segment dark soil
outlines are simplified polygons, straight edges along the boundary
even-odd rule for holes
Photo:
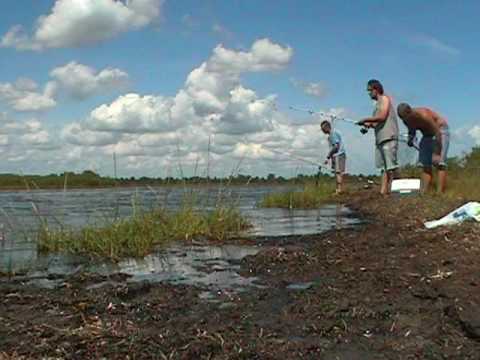
[[[341,199],[367,222],[356,229],[335,231],[316,236],[271,240],[259,254],[245,258],[241,263],[241,275],[258,277],[261,288],[252,288],[245,292],[217,294],[220,302],[206,301],[198,296],[204,289],[188,286],[125,282],[125,276],[117,275],[115,284],[88,291],[86,286],[106,280],[98,275],[85,274],[66,279],[60,288],[49,290],[24,286],[21,282],[4,281],[0,282],[0,359],[295,359],[357,360],[394,359],[480,359],[480,225],[470,224],[426,230],[423,221],[441,216],[463,203],[462,199],[449,199],[430,197],[382,198],[369,190]],[[290,284],[306,283],[305,289],[291,289]]]

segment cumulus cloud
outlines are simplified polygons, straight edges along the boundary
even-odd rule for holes
[[[127,133],[140,133],[156,131],[169,131],[174,130],[181,125],[181,119],[172,120],[171,111],[173,103],[173,99],[160,96],[142,96],[132,93],[121,96],[112,103],[108,105],[103,105],[93,110],[87,122],[89,128],[101,131],[119,131]]]
[[[476,125],[475,124],[468,132],[468,133],[472,138],[475,142],[476,145],[480,145],[480,126]]]
[[[43,89],[39,89],[39,85],[33,80],[28,78],[19,78],[13,83],[0,83],[0,100],[4,101],[13,109],[20,112],[27,112],[44,111],[52,108],[57,105],[57,98],[60,93],[71,97],[77,100],[83,100],[97,94],[102,94],[123,89],[128,82],[128,74],[120,69],[114,68],[108,68],[98,71],[85,65],[74,62],[54,68],[50,73],[52,79],[45,84]]]
[[[188,74],[183,85],[174,96],[128,93],[96,108],[83,120],[67,125],[61,132],[62,143],[56,148],[49,131],[37,120],[21,122],[11,121],[6,114],[0,114],[0,150],[7,160],[19,167],[40,162],[51,171],[60,170],[83,170],[87,168],[111,175],[113,153],[117,153],[119,176],[180,176],[179,167],[186,176],[194,174],[204,175],[208,165],[210,176],[229,176],[233,170],[260,175],[266,175],[271,172],[287,176],[300,172],[316,173],[318,168],[315,164],[321,162],[328,149],[326,138],[319,129],[320,117],[308,116],[308,120],[298,124],[287,114],[275,108],[276,94],[260,95],[257,91],[242,84],[242,75],[249,72],[266,71],[277,71],[287,66],[293,53],[290,48],[262,38],[254,43],[248,51],[227,49],[217,45],[209,58]],[[37,85],[24,79],[16,85],[25,91],[38,91]],[[368,142],[365,137],[360,138],[356,132],[346,136],[347,141]],[[70,85],[60,81],[57,71],[52,77],[52,82],[66,89]],[[88,78],[98,79],[100,72],[86,71]],[[342,113],[343,109],[331,109],[330,113]],[[349,158],[354,158],[363,154],[352,154]],[[361,148],[366,144],[355,144]]]
[[[19,160],[27,157],[27,154],[31,154],[36,151],[43,151],[55,149],[59,148],[59,143],[55,138],[51,136],[50,131],[44,127],[40,121],[35,118],[21,121],[4,115],[4,119],[0,124],[0,145],[2,148],[2,154],[7,158],[14,158]]]
[[[102,105],[92,111],[86,122],[90,130],[132,133],[169,132],[186,126],[199,125],[211,132],[234,134],[240,135],[271,128],[273,95],[262,99],[252,90],[242,86],[240,82],[241,73],[260,71],[260,69],[272,71],[286,66],[292,55],[292,49],[274,43],[267,39],[260,39],[253,44],[250,52],[232,50],[217,46],[214,50],[212,56],[189,74],[182,89],[173,97],[167,97],[155,95],[143,95],[132,93],[121,96],[111,103]]]
[[[266,71],[279,70],[283,69],[290,61],[293,55],[293,49],[290,47],[286,47],[273,43],[270,39],[264,38],[254,42],[250,51],[237,51],[224,48],[222,45],[218,45],[213,51],[213,54],[207,63],[208,71],[224,73],[234,73]]]
[[[94,68],[75,62],[71,62],[66,65],[55,68],[50,72],[50,76],[55,80],[55,86],[61,88],[74,98],[82,100],[92,96],[95,94],[107,92],[114,90],[121,90],[128,82],[128,74],[120,69],[114,68],[107,68],[97,72]]]
[[[112,38],[121,33],[142,28],[152,23],[161,16],[163,0],[130,0],[126,1],[116,0],[56,0],[49,14],[40,16],[37,20],[33,34],[29,36],[24,28],[20,25],[13,26],[3,37],[0,44],[3,47],[11,47],[21,50],[38,50],[54,48],[76,47],[100,42]]]
[[[215,48],[209,58],[188,74],[183,87],[172,97],[131,93],[120,96],[112,102],[95,108],[84,121],[67,126],[62,133],[63,140],[72,145],[86,149],[97,148],[99,153],[109,157],[113,151],[124,159],[135,159],[136,163],[129,165],[132,169],[139,164],[158,163],[165,169],[170,164],[197,165],[206,163],[207,152],[212,162],[212,170],[216,167],[218,171],[228,169],[242,158],[247,167],[253,159],[274,163],[279,156],[271,150],[288,147],[293,144],[304,151],[303,155],[314,159],[317,155],[319,144],[324,144],[324,140],[318,138],[319,130],[316,123],[307,129],[289,123],[288,116],[278,111],[274,105],[276,97],[273,93],[262,97],[255,91],[242,85],[241,78],[243,73],[263,71],[277,71],[287,66],[293,54],[293,49],[273,42],[268,39],[261,39],[253,43],[249,51],[228,49],[220,45]],[[268,168],[257,162],[263,172]]]
[[[114,133],[100,132],[96,131],[92,131],[85,127],[81,124],[75,122],[68,125],[63,128],[61,134],[61,138],[67,142],[75,145],[86,146],[101,146],[113,144],[117,142],[119,138],[119,134]]]
[[[56,101],[54,100],[50,85],[44,87],[43,91],[39,91],[37,83],[30,79],[24,78],[20,78],[14,83],[0,83],[0,100],[4,101],[16,111],[22,111],[26,112],[31,111],[42,111],[47,110],[56,106]]]
[[[301,89],[305,94],[318,98],[323,98],[328,95],[328,90],[325,84],[321,82],[306,82],[299,80],[295,79],[291,79],[292,84],[297,88]]]

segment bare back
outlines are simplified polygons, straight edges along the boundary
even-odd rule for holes
[[[447,120],[439,114],[428,108],[422,107],[417,108],[413,108],[412,113],[409,117],[408,122],[408,126],[419,130],[425,135],[429,136],[433,136],[443,127],[447,126],[448,124]]]

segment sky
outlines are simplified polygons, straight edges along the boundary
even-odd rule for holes
[[[234,174],[265,176],[270,173],[288,177],[317,172],[316,163],[323,163],[328,150],[326,137],[320,130],[321,115],[291,109],[311,110],[358,120],[371,114],[374,106],[366,91],[366,82],[372,78],[379,79],[396,104],[405,101],[414,106],[428,106],[448,118],[452,134],[449,155],[460,156],[480,143],[480,116],[476,97],[478,93],[480,53],[477,45],[479,1],[379,1],[203,0],[18,0],[2,2],[0,25],[0,173],[46,174],[90,170],[106,176],[114,176],[113,153],[117,160],[117,176],[227,176]],[[373,134],[361,135],[355,125],[337,120],[335,126],[344,138],[347,155],[347,171],[351,173],[375,173]]]

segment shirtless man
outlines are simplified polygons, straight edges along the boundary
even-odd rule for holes
[[[446,181],[447,177],[446,166],[447,155],[449,144],[449,132],[448,123],[446,119],[432,110],[424,107],[412,108],[406,103],[400,103],[397,108],[398,115],[409,129],[409,145],[411,146],[417,130],[421,131],[423,136],[420,143],[419,156],[419,162],[423,168],[422,181],[422,189],[424,192],[429,189],[432,181],[432,165],[438,168],[438,182],[437,191],[444,193],[446,186]]]
[[[371,99],[376,101],[375,109],[372,116],[361,120],[356,124],[369,128],[374,128],[375,132],[375,143],[376,147],[375,151],[376,167],[381,169],[383,172],[381,190],[381,195],[387,195],[390,193],[391,183],[395,175],[398,168],[397,154],[399,130],[396,114],[391,97],[385,94],[382,84],[376,78],[368,81],[367,86],[367,90]]]

